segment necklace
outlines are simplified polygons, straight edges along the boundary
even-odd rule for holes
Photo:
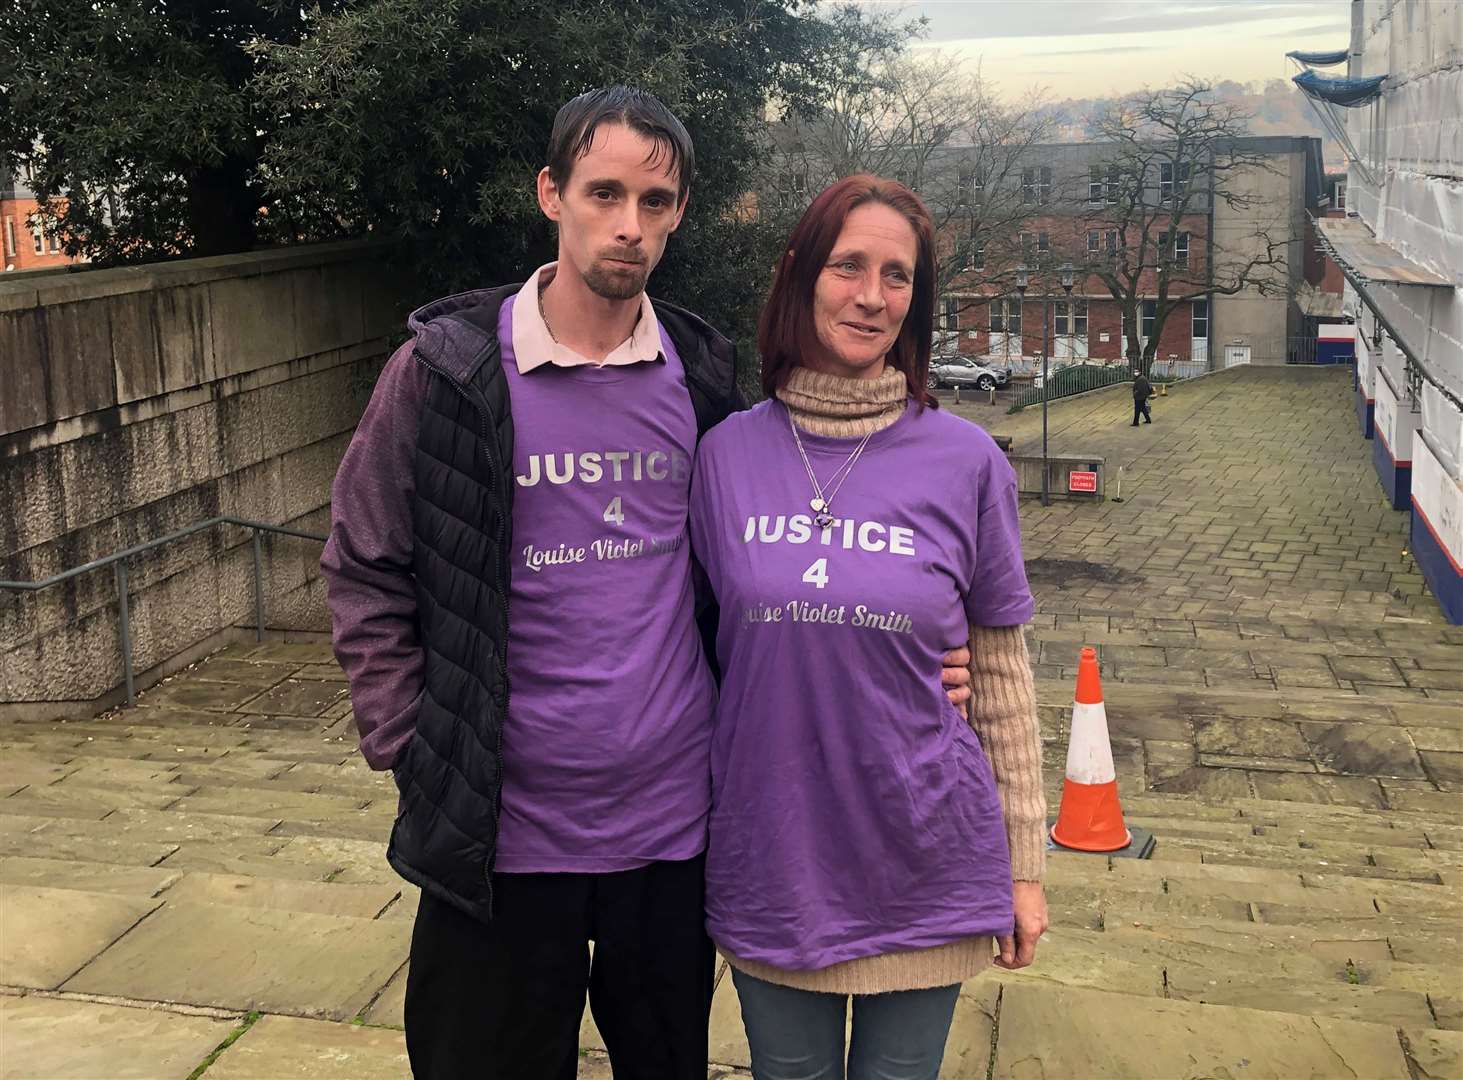
[[[829,478],[827,485],[820,485],[801,440],[800,435],[792,418],[791,410],[787,410],[789,425],[800,457],[813,490],[814,495],[809,504],[815,515],[814,520],[819,527],[825,529],[833,526],[838,522],[832,513],[832,502],[874,433],[872,430],[864,436],[847,458]]]
[[[548,321],[544,303],[544,294],[548,283],[541,280],[538,287],[537,292],[538,309],[546,330],[553,341],[558,342]]]

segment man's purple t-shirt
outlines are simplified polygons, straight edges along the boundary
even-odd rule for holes
[[[823,531],[812,522],[812,490],[781,403],[768,402],[727,419],[702,440],[692,492],[691,527],[694,547],[720,602],[718,652],[724,678],[712,747],[713,797],[707,867],[708,928],[714,940],[734,956],[796,970],[815,969],[856,958],[938,945],[974,935],[1010,933],[1013,919],[1009,854],[993,775],[975,733],[941,686],[941,655],[967,636],[967,624],[1002,626],[1026,623],[1034,610],[1021,555],[1014,473],[986,433],[956,416],[911,405],[896,423],[873,436],[832,503],[840,524]],[[825,483],[859,441],[800,434],[815,473]]]
[[[512,299],[501,307],[498,330],[515,426],[513,534],[508,661],[511,697],[503,735],[503,795],[496,865],[501,872],[614,872],[662,860],[689,859],[704,850],[709,795],[708,753],[715,690],[696,627],[687,520],[691,465],[698,434],[681,361],[662,328],[662,360],[619,366],[539,367],[521,374],[512,355]]]

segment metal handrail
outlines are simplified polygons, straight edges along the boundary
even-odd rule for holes
[[[121,645],[124,667],[126,702],[129,706],[135,703],[133,662],[132,658],[127,559],[218,525],[231,525],[252,530],[256,641],[263,641],[264,609],[261,532],[268,532],[324,543],[329,537],[286,527],[221,514],[179,530],[34,582],[8,581],[0,580],[0,589],[34,592],[98,569],[113,566],[118,591]]]
[[[1435,376],[1388,319],[1365,286],[1373,283],[1343,259],[1318,226],[1315,214],[1307,210],[1320,249],[1335,263],[1379,325],[1392,340],[1404,357],[1404,370],[1408,383],[1409,396],[1413,399],[1413,412],[1417,411],[1421,400],[1421,383],[1428,383],[1459,410],[1463,412],[1463,401]],[[1380,346],[1380,332],[1373,336],[1374,345]]]

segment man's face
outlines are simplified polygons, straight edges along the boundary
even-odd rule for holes
[[[669,235],[679,226],[686,203],[677,204],[678,176],[668,171],[668,157],[663,154],[652,162],[655,142],[620,123],[604,123],[596,130],[589,151],[575,161],[570,176],[561,190],[544,168],[538,176],[538,196],[543,213],[559,225],[559,274],[577,274],[595,295],[614,300],[628,300],[639,295],[663,253]]]

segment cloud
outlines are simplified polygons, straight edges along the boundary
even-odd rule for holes
[[[1262,38],[1297,38],[1310,35],[1328,35],[1334,37],[1336,48],[1349,47],[1350,39],[1350,27],[1348,22],[1342,21],[1273,31],[1257,35]]]
[[[1258,0],[1227,0],[1223,3],[1156,3],[1145,0],[1025,0],[1024,4],[1002,0],[924,0],[900,7],[907,17],[929,17],[929,42],[976,41],[995,38],[1122,34],[1193,29],[1277,19],[1290,19],[1336,12],[1337,0],[1291,0],[1287,2],[1262,2]],[[866,6],[889,6],[878,2]]]
[[[1098,46],[1090,48],[1059,50],[1034,50],[1028,54],[1034,59],[1044,59],[1054,57],[1100,55],[1113,55],[1157,51],[1160,47],[1155,45],[1151,46],[1133,45],[1121,46],[1113,45],[1111,46]]]

